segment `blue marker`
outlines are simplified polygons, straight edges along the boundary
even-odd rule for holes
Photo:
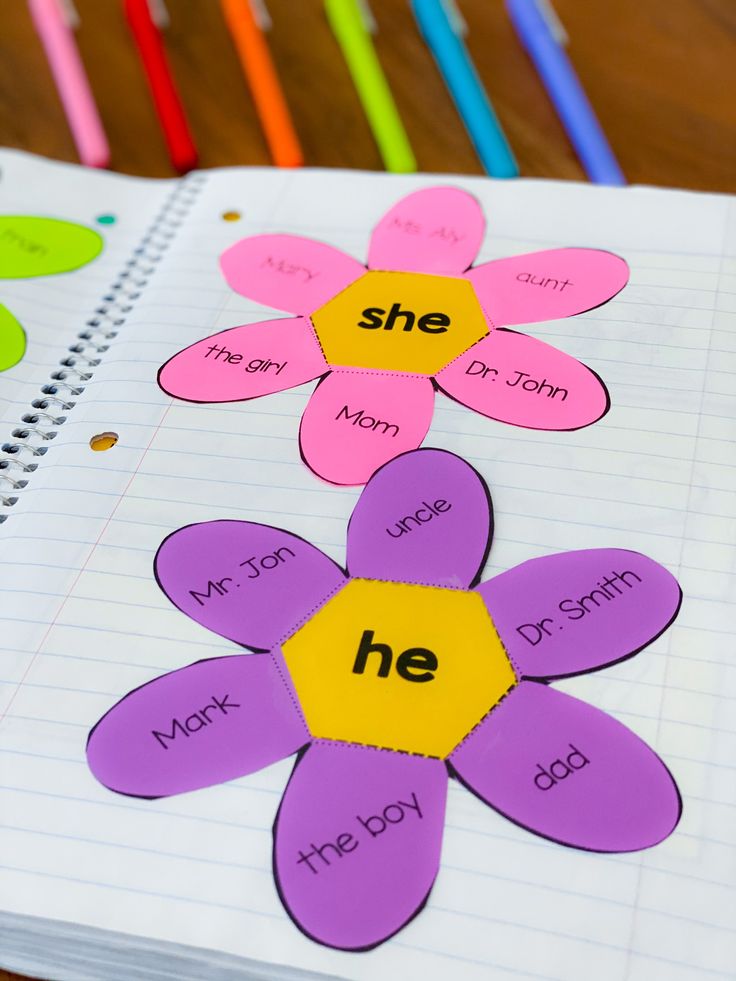
[[[507,11],[523,45],[527,51],[535,66],[590,180],[596,183],[612,185],[623,185],[627,183],[596,116],[561,43],[560,35],[564,33],[558,21],[552,26],[549,19],[555,16],[546,2],[542,5],[538,0],[506,0]]]
[[[508,142],[491,105],[471,59],[455,25],[449,17],[443,0],[412,0],[413,12],[425,41],[430,49],[486,172],[494,177],[507,178],[518,176],[519,170]]]

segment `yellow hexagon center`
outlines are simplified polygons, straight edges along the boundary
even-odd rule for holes
[[[282,646],[312,736],[440,758],[445,758],[517,682],[514,671],[480,595],[436,587],[353,579]]]
[[[415,374],[434,374],[487,334],[489,328],[471,284],[460,278],[412,273],[371,271],[362,276],[313,314],[311,318],[327,361],[334,366],[389,370]]]

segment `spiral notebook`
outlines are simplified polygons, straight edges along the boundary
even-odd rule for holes
[[[736,368],[736,205],[729,197],[644,188],[612,189],[563,182],[232,168],[161,181],[104,174],[2,150],[0,185],[0,302],[26,338],[23,356],[0,373],[2,440],[0,471],[0,967],[55,980],[273,977],[535,979],[640,981],[732,978],[736,958],[736,827],[734,622],[736,479],[733,373]],[[466,189],[478,198],[489,221],[480,260],[571,245],[611,250],[629,263],[630,283],[604,307],[522,329],[582,361],[605,381],[612,405],[591,428],[554,432],[504,426],[439,395],[425,445],[450,450],[477,468],[494,498],[494,539],[484,578],[540,556],[573,549],[622,548],[642,552],[676,576],[684,595],[675,623],[636,657],[554,686],[604,710],[643,738],[669,766],[682,794],[682,816],[674,833],[656,847],[617,855],[579,850],[533,835],[450,780],[439,872],[424,909],[398,933],[369,951],[347,952],[312,941],[287,916],[272,875],[272,826],[295,759],[205,789],[151,800],[117,795],[95,780],[84,757],[88,731],[120,698],[158,676],[203,659],[233,655],[241,648],[182,615],[163,595],[152,570],[161,541],[182,526],[218,519],[258,521],[299,535],[344,566],[346,527],[361,490],[320,481],[299,456],[298,428],[314,382],[251,401],[201,405],[170,397],[157,383],[158,369],[180,350],[220,330],[284,316],[231,290],[217,265],[221,254],[244,236],[284,232],[318,239],[363,262],[374,225],[401,195],[439,183]],[[63,237],[18,220],[31,216],[71,223]]]

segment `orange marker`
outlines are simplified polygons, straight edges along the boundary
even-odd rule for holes
[[[263,31],[255,17],[249,0],[221,0],[223,15],[235,45],[244,73],[247,79],[274,163],[281,167],[297,167],[303,164],[303,154]]]

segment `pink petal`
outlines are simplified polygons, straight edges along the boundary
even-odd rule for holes
[[[457,275],[465,271],[476,257],[484,236],[485,223],[482,211],[476,199],[458,188],[441,186],[416,191],[403,198],[386,213],[374,230],[370,245],[368,263],[370,269],[408,271]]]
[[[293,696],[273,655],[254,654],[232,656],[197,662],[156,679],[129,693],[103,716],[90,733],[87,748],[88,763],[96,779],[118,793],[144,797],[169,796],[224,782],[256,771],[296,752],[310,738]]]
[[[445,810],[447,771],[440,761],[346,744],[314,743],[297,763],[282,801],[275,827],[274,867],[280,895],[291,917],[309,937],[329,946],[353,951],[377,946],[401,929],[423,906],[438,872]]]
[[[434,391],[429,378],[394,374],[335,370],[318,385],[305,410],[300,429],[300,446],[306,463],[317,475],[330,482],[343,485],[364,483],[376,469],[397,455],[419,446],[430,425],[434,402]]]
[[[490,335],[479,342],[437,374],[436,381],[443,391],[452,398],[490,418],[527,428],[549,430],[570,430],[589,425],[605,414],[609,406],[607,390],[597,375],[579,361],[549,345],[526,335],[504,330],[494,330]]]
[[[491,504],[488,489],[480,475],[465,461],[449,452],[435,449],[419,449],[392,460],[373,475],[358,500],[348,527],[347,546],[348,569],[352,576],[373,579],[386,579],[455,588],[467,588],[474,580],[485,563],[490,543],[491,525]]]
[[[309,314],[366,272],[364,265],[339,250],[320,242],[292,235],[260,235],[242,239],[226,250],[220,257],[220,264],[226,280],[234,290],[257,302],[292,313]]]
[[[318,549],[299,537],[274,527],[239,520],[219,520],[185,526],[167,537],[161,545],[155,558],[155,574],[160,586],[172,602],[187,615],[209,629],[240,644],[257,649],[269,649],[284,639],[345,583],[345,575],[342,569]]]
[[[573,316],[601,305],[616,295],[628,283],[629,267],[623,258],[606,251],[584,248],[564,248],[541,251],[488,262],[472,269],[467,274],[487,314],[496,326],[525,324]]]
[[[248,399],[281,391],[314,379],[326,371],[327,367],[319,344],[308,320],[304,318],[285,318],[232,328],[201,340],[177,353],[160,369],[158,377],[159,385],[169,395],[195,402],[224,402]]]
[[[536,682],[521,682],[452,755],[451,762],[463,782],[482,799],[516,823],[544,837],[579,848],[605,852],[625,852],[651,847],[666,838],[674,829],[680,817],[681,804],[677,786],[663,762],[640,738],[616,720],[590,705]]]
[[[505,647],[522,675],[528,678],[556,678],[588,672],[631,656],[650,643],[668,627],[678,613],[682,593],[675,578],[662,566],[640,553],[621,549],[592,549],[560,553],[530,560],[480,585],[478,589],[486,604]]]

